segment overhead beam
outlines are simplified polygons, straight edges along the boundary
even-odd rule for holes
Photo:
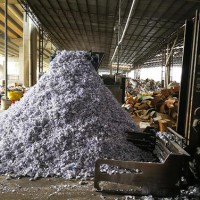
[[[8,41],[8,47],[12,48],[14,50],[18,51],[19,49],[20,48],[16,45]],[[2,44],[4,44],[4,39],[2,38],[0,38],[0,44],[4,45]]]
[[[17,38],[15,39],[10,39],[11,42],[18,46],[23,46],[23,39],[21,38]]]
[[[16,38],[20,37],[18,34],[8,27],[8,37],[11,38],[15,39]],[[0,31],[4,32],[4,22],[3,24],[0,20]]]
[[[152,0],[146,5],[146,6],[144,10],[139,19],[138,21],[137,19],[137,23],[135,28],[134,29],[130,38],[130,40],[132,40],[134,36],[135,32],[137,32],[139,25],[140,27],[141,21],[143,18],[143,14],[144,16],[147,11],[148,11],[149,7],[149,6],[152,2]],[[127,49],[129,51],[133,49],[134,48],[134,52],[136,52],[136,50],[138,46],[138,45],[135,47],[132,47],[136,45],[133,42],[132,44],[128,49],[126,44],[125,49]],[[132,63],[129,60],[130,58],[127,60],[122,59],[121,62]],[[159,10],[160,6],[161,6],[162,2],[160,2],[155,9],[158,10]],[[154,14],[153,12],[150,17],[149,17],[147,22],[149,23],[150,19],[153,18]],[[137,37],[133,39],[135,40],[133,41],[137,41],[140,34],[137,34]],[[146,27],[146,26],[139,32],[141,33],[143,32]],[[132,58],[134,61],[136,58],[135,53],[134,56]],[[134,17],[133,19],[132,17],[132,21],[135,21]],[[127,56],[127,53],[124,55]]]
[[[77,6],[79,13],[81,22],[83,25],[83,30],[85,37],[86,35],[87,43],[88,43],[87,46],[88,44],[87,48],[90,49],[91,49],[90,40],[90,38],[87,34],[86,26],[85,21],[83,18],[82,14],[78,0],[76,0]]]
[[[13,18],[13,20],[18,26],[22,28],[23,26],[23,22],[21,20],[23,19],[19,16],[21,15],[22,17],[22,12],[19,11],[14,4],[12,4],[8,5],[8,15],[12,20]],[[0,7],[3,11],[4,9],[4,4],[0,4]],[[12,7],[10,8],[14,8],[13,9],[9,9],[9,6]]]
[[[12,51],[12,50],[18,52],[19,52],[19,48],[18,45],[17,45],[10,41],[11,40],[7,38],[8,42],[7,40],[8,44],[7,42],[8,46],[8,49]],[[3,48],[5,41],[5,39],[3,35],[1,36],[0,34],[0,46],[1,44]]]
[[[94,32],[91,19],[91,14],[89,6],[88,0],[86,0],[86,6],[87,14],[85,15],[87,15],[89,20],[87,21],[89,22],[87,22],[90,28],[91,34],[91,36],[90,36],[87,34],[88,37],[91,38],[92,42],[90,42],[90,44],[93,49],[93,47],[91,43],[95,43],[95,39]],[[81,13],[83,21],[85,21],[85,18],[83,13]]]
[[[19,54],[18,50],[11,48],[13,47],[8,46],[8,53],[18,55]],[[4,47],[4,43],[0,42],[0,47],[3,51]],[[1,52],[1,54],[2,54],[2,53]]]
[[[140,57],[137,61],[134,61],[138,64],[143,62],[156,54],[156,50],[157,51],[163,47],[166,44],[167,40],[163,40],[162,42],[152,44],[152,47],[148,50],[150,51],[146,53],[141,56]],[[173,37],[173,34],[179,32],[179,35],[183,33],[183,25],[181,28],[180,26],[172,33],[170,33],[170,29],[164,33],[162,33],[163,36],[166,35],[166,38],[169,39]],[[180,5],[179,10],[183,10],[185,6],[188,10],[187,11],[186,13],[192,13],[190,12],[194,9],[193,7],[191,8],[190,6],[189,10],[187,6],[188,5],[182,4],[184,5]],[[170,17],[169,21],[170,20],[173,19],[174,16],[176,16],[177,12],[174,12]],[[167,21],[165,25],[164,23],[163,25],[157,33],[158,34],[167,23]],[[180,15],[178,19],[176,19],[176,22],[179,22],[181,19]],[[173,6],[174,2],[172,2],[172,6],[171,7],[167,9],[169,10],[174,7]],[[182,15],[182,19],[183,17],[187,18],[185,13],[185,15],[184,17]],[[140,49],[144,47],[142,47],[141,48],[137,50],[140,52]],[[169,11],[164,12],[166,13]],[[148,42],[149,41],[145,42],[148,43]],[[142,45],[144,46],[146,44]],[[168,36],[170,37],[167,37]]]
[[[8,4],[18,4],[18,1],[16,0],[8,0]],[[5,3],[5,0],[0,0],[0,3]]]
[[[14,56],[19,57],[19,53],[8,51],[8,56],[10,57]],[[4,56],[5,56],[4,49],[5,48],[0,45],[0,54]]]
[[[23,24],[23,14],[17,9],[15,5],[8,5],[8,10],[13,13],[13,14],[17,19],[18,20]]]
[[[8,22],[8,27],[9,27],[13,30],[21,37],[23,37],[23,30],[12,18],[8,16],[7,18]],[[0,10],[0,18],[2,21],[5,20],[5,13],[3,9],[1,7]]]
[[[73,23],[74,23],[76,27],[76,28],[81,35],[81,33],[78,23],[77,25],[76,16],[72,11],[72,9],[70,3],[69,4],[68,0],[66,0],[66,3],[69,9],[72,16],[73,20],[70,20],[71,25]],[[79,41],[79,46],[80,44],[81,48],[84,48],[85,50],[85,45],[83,41],[84,41],[82,34],[79,40],[79,38],[76,39]]]
[[[62,23],[62,19],[61,22],[63,25],[63,27],[65,27],[67,31],[66,35],[65,36],[66,40],[67,39],[70,46],[73,46],[74,50],[76,48],[74,44],[75,41],[73,37],[71,37],[75,35],[75,32],[74,32],[72,27],[67,17],[66,16],[66,11],[65,13],[62,7],[62,6],[58,0],[59,9],[60,7],[61,9],[61,11],[66,20],[66,21],[69,26],[69,28],[66,27],[66,23]],[[72,33],[69,31],[70,29],[72,32]]]
[[[19,0],[18,0],[18,4],[15,4],[15,7],[21,12],[23,12],[24,11],[22,7],[19,3]]]

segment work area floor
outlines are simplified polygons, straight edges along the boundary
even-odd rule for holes
[[[5,176],[1,176],[0,179],[0,199],[3,200],[27,200],[31,199],[46,200],[46,199],[53,200],[65,200],[69,199],[85,200],[92,199],[96,200],[97,199],[101,199],[100,194],[93,191],[93,183],[92,181],[88,181],[86,185],[80,185],[78,181],[66,180],[59,178],[43,178],[38,180],[32,181],[28,180],[31,178],[27,178],[15,179],[7,180]]]
[[[188,197],[188,198],[184,195],[180,197],[173,197],[175,198],[167,197],[169,198],[164,197],[156,198],[151,195],[145,196],[137,196],[125,194],[118,193],[123,190],[116,189],[116,192],[112,192],[107,193],[103,192],[98,192],[93,186],[93,180],[79,181],[81,180],[68,180],[61,178],[43,178],[36,180],[32,181],[27,177],[18,179],[12,178],[5,176],[0,176],[0,200],[133,200],[131,199],[138,200],[190,200],[188,199],[196,200],[200,200],[200,193],[197,196],[193,195],[192,198]],[[109,183],[101,184],[101,188],[108,188]],[[200,191],[200,189],[198,186],[197,188],[193,187],[196,192]],[[188,194],[192,192],[189,190],[184,192]],[[126,189],[131,187],[125,186],[125,190]]]
[[[60,178],[42,178],[34,181],[30,181],[30,178],[13,179],[7,180],[8,178],[5,176],[0,176],[0,200],[117,200],[140,199],[145,199],[145,197],[143,198],[138,197],[138,198],[128,195],[120,195],[104,193],[98,192],[94,189],[92,180],[83,181],[77,180],[67,180]]]

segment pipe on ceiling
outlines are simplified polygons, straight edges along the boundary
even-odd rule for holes
[[[113,60],[118,49],[120,44],[121,44],[123,40],[129,25],[130,19],[131,21],[132,14],[134,10],[135,9],[133,9],[136,2],[136,0],[133,0],[132,3],[129,13],[125,26],[124,30],[123,31],[122,35],[119,41],[118,42],[118,43],[115,49],[112,57],[110,62],[111,64]]]

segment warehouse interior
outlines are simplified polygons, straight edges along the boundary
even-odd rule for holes
[[[1,99],[0,122],[0,199],[145,199],[200,199],[200,194],[200,63],[199,59],[200,51],[200,0],[194,0],[8,0],[0,0],[0,93]]]

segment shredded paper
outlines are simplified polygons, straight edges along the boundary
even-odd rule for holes
[[[127,141],[125,131],[137,130],[137,127],[127,112],[121,108],[111,93],[106,87],[86,56],[86,52],[75,52],[61,51],[50,64],[49,70],[40,79],[24,96],[20,101],[15,103],[6,111],[1,114],[0,119],[0,174],[14,174],[17,178],[18,176],[43,177],[54,176],[67,178],[88,177],[94,175],[94,164],[96,159],[101,158],[126,160],[149,161],[153,157],[151,153],[143,151]]]

